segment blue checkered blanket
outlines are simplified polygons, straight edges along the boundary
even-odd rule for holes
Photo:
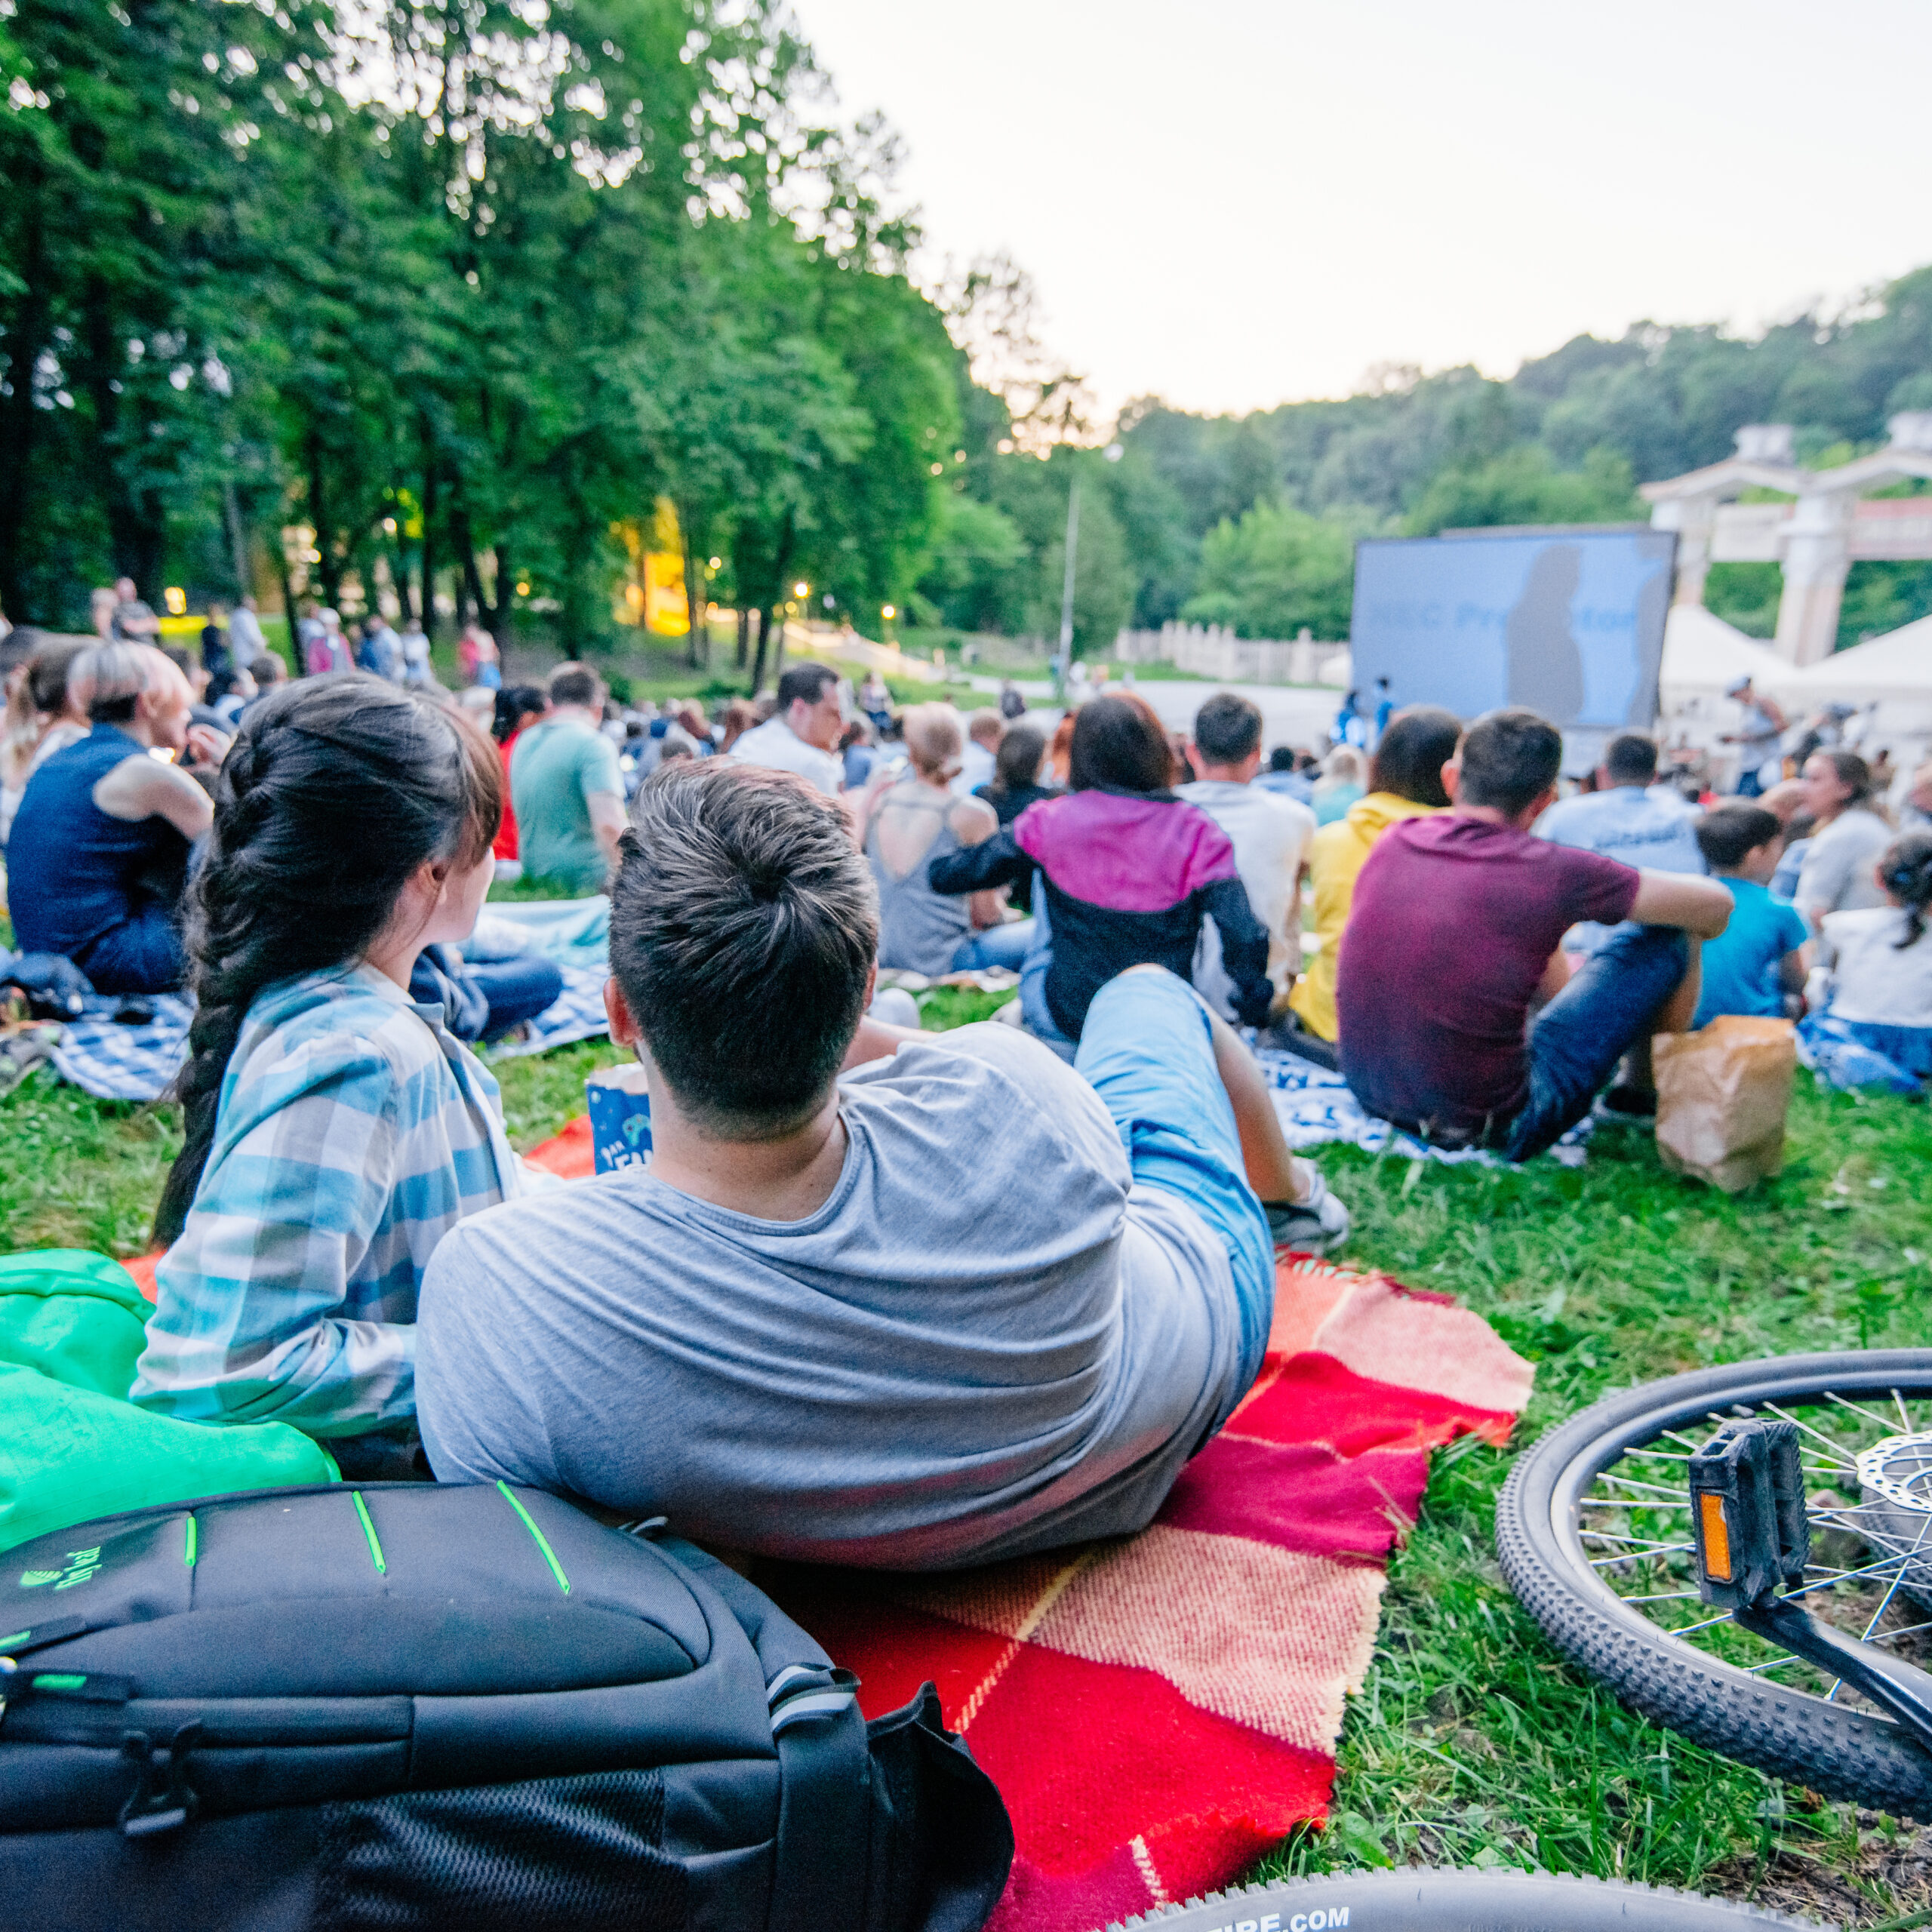
[[[1294,1054],[1271,1049],[1257,1049],[1257,1057],[1271,1087],[1276,1110],[1290,1147],[1299,1150],[1336,1141],[1353,1144],[1373,1153],[1451,1163],[1497,1164],[1498,1156],[1480,1149],[1444,1150],[1429,1145],[1365,1112],[1339,1072],[1328,1071]],[[1550,1150],[1552,1158],[1568,1166],[1583,1163],[1591,1123],[1587,1118]]]
[[[186,1057],[188,1033],[193,1015],[193,1004],[184,996],[171,994],[118,998],[91,998],[82,1017],[68,1024],[53,1052],[53,1064],[61,1077],[97,1097],[134,1101],[155,1101],[165,1093]],[[128,1024],[114,1017],[119,1011],[144,1012],[152,1016],[142,1023]]]

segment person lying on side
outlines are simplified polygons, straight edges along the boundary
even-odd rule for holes
[[[900,1031],[865,1018],[875,977],[877,894],[839,806],[794,776],[722,761],[664,769],[639,790],[612,894],[611,1029],[647,1069],[654,1145],[652,1161],[493,1211],[454,1228],[432,1260],[420,1307],[417,1386],[425,1447],[440,1481],[527,1484],[672,1523],[681,1534],[752,1553],[902,1569],[946,1568],[1140,1528],[1151,1519],[1185,1462],[1226,1422],[1261,1364],[1272,1315],[1273,1246],[1257,1195],[1286,1190],[1294,1164],[1256,1065],[1183,979],[1155,968],[1128,971],[1094,994],[1075,1071],[1016,1028],[986,1023],[935,1035]]]
[[[187,1131],[156,1215],[156,1238],[169,1243],[131,1398],[153,1411],[201,1422],[285,1421],[325,1441],[347,1475],[407,1475],[414,1463],[415,1321],[420,1287],[432,1249],[458,1220],[518,1194],[525,1177],[504,1137],[497,1083],[445,1026],[441,1007],[411,1003],[411,970],[425,946],[468,936],[491,878],[503,780],[494,748],[455,715],[364,673],[280,687],[251,708],[219,777],[209,851],[190,894],[188,943],[198,1010],[178,1089]]]

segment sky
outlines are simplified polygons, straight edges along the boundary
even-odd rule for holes
[[[835,84],[842,115],[883,110],[909,148],[900,190],[923,211],[928,270],[1004,248],[1033,275],[1047,342],[1111,409],[1140,394],[1211,412],[1352,392],[1375,364],[1475,365],[1499,377],[1583,331],[1616,336],[1632,321],[1720,321],[1746,332],[1824,300],[1835,306],[1932,257],[1932,143],[1925,139],[1924,78],[1932,64],[1932,6],[1924,0],[793,0],[801,27]]]

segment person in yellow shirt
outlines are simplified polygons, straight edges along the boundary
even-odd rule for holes
[[[1300,1030],[1281,1041],[1293,1050],[1332,1066],[1338,1028],[1335,998],[1337,963],[1341,935],[1350,910],[1355,879],[1375,842],[1392,823],[1446,808],[1451,801],[1442,782],[1442,768],[1454,755],[1463,726],[1454,713],[1434,706],[1407,706],[1394,714],[1377,746],[1371,768],[1369,790],[1340,820],[1320,828],[1310,844],[1309,859],[1318,949],[1293,989],[1289,1002]]]

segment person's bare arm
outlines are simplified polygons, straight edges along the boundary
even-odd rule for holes
[[[191,841],[201,838],[211,826],[214,809],[208,793],[187,773],[172,764],[149,756],[130,756],[97,781],[91,795],[97,808],[111,817],[133,823],[159,816]]]
[[[595,838],[609,864],[614,869],[619,861],[619,842],[628,821],[623,800],[618,795],[602,790],[586,793],[586,804]]]
[[[1803,992],[1812,961],[1813,947],[1809,941],[1785,954],[1778,965],[1780,989],[1787,993]]]
[[[983,800],[969,797],[956,803],[949,814],[949,824],[958,843],[964,849],[980,844],[996,835],[999,828],[996,814]],[[1002,923],[1007,891],[1002,886],[974,893],[968,898],[969,915],[975,931],[992,928]]]
[[[900,1046],[909,1042],[929,1041],[931,1036],[921,1029],[903,1028],[876,1020],[867,1014],[862,1017],[857,1030],[841,1066],[841,1072],[896,1054]]]
[[[1639,872],[1640,884],[1627,917],[1640,924],[1676,927],[1702,939],[1715,939],[1724,931],[1734,907],[1730,894],[1721,883],[1700,875],[1672,873],[1644,869]]]

